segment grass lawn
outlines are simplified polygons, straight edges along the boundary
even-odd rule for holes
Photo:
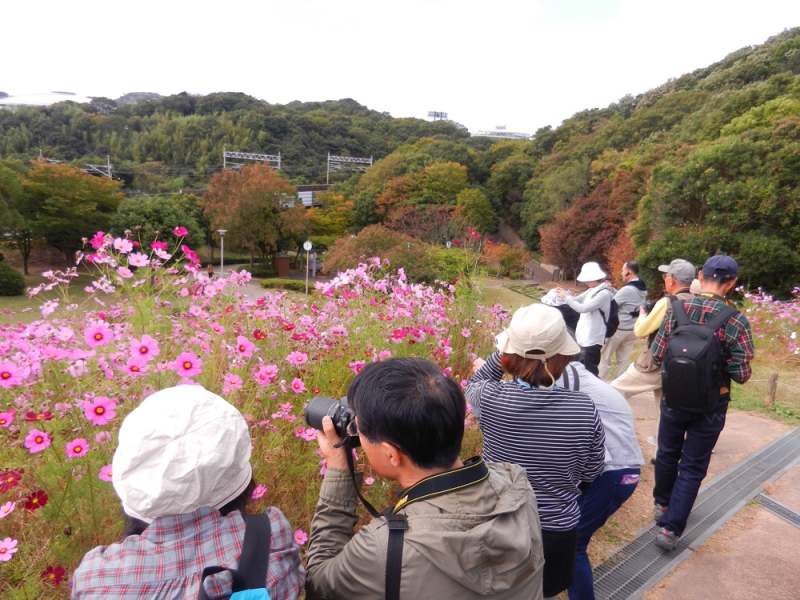
[[[14,323],[18,322],[29,323],[42,317],[38,307],[46,301],[61,297],[60,290],[55,289],[48,292],[43,292],[31,299],[25,295],[10,297],[0,297],[0,323]],[[91,284],[93,278],[86,273],[81,273],[79,277],[72,279],[69,288],[70,302],[81,304],[89,298],[90,294],[84,291],[84,287]],[[26,287],[34,287],[48,282],[39,274],[25,276]]]

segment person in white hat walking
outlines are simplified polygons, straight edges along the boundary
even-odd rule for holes
[[[236,568],[240,560],[245,529],[244,509],[255,488],[250,460],[251,440],[245,419],[237,409],[217,395],[199,386],[185,385],[161,390],[148,397],[126,417],[119,431],[118,445],[112,461],[112,482],[128,520],[123,542],[95,548],[87,553],[73,575],[72,600],[113,598],[119,600],[197,599],[203,568],[215,566]],[[303,588],[305,576],[290,524],[279,509],[267,508],[271,530],[270,547],[265,584],[272,600],[294,600]],[[231,580],[227,572],[205,579],[205,589],[211,597],[230,595]]]
[[[560,298],[566,302],[568,306],[580,314],[576,330],[576,340],[583,354],[582,362],[588,371],[597,376],[599,372],[599,365],[601,357],[601,351],[606,338],[606,322],[610,314],[610,307],[613,293],[606,282],[607,275],[596,262],[587,262],[582,267],[581,271],[577,277],[577,281],[585,284],[588,289],[577,297],[570,297],[565,289],[558,288],[556,292]]]

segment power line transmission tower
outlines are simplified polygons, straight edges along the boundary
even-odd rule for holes
[[[448,113],[446,112],[434,111],[429,111],[428,113],[428,117],[432,117],[433,121],[440,120],[447,120],[448,118]]]
[[[110,160],[110,155],[107,155],[107,161],[106,165],[96,164],[86,164],[86,168],[81,170],[89,174],[98,174],[106,176],[110,179],[113,179],[113,167]]]
[[[258,162],[267,162],[271,167],[273,162],[278,166],[274,168],[281,169],[281,155],[279,151],[278,155],[259,154],[227,151],[223,146],[223,169],[233,168],[236,169],[240,169],[245,165],[242,163],[228,162],[228,158],[257,161]]]
[[[353,170],[365,171],[367,167],[373,165],[373,158],[360,158],[340,156],[335,156],[328,153],[326,184],[328,184],[331,170],[336,171],[346,168],[349,168]]]

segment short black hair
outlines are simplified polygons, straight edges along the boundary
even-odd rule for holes
[[[461,450],[466,412],[466,400],[460,386],[452,379],[444,375],[438,366],[421,358],[404,357],[369,364],[356,376],[349,386],[347,398],[358,419],[358,430],[374,443],[387,442],[397,447],[419,468],[449,468],[458,458]]]
[[[634,274],[637,275],[639,274],[639,266],[638,262],[634,261],[626,261],[624,264],[625,267]]]

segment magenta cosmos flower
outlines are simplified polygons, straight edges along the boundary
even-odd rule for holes
[[[113,473],[112,472],[112,465],[109,464],[102,467],[98,475],[99,479],[105,482],[111,482]]]
[[[201,373],[202,360],[198,358],[194,352],[184,352],[177,357],[171,367],[183,377],[191,377]]]
[[[85,456],[89,450],[89,444],[84,438],[78,438],[66,444],[66,455],[71,459]]]
[[[291,389],[296,393],[301,393],[305,391],[305,386],[302,380],[296,377],[291,383]]]
[[[115,410],[118,405],[114,400],[104,396],[97,396],[90,402],[84,402],[80,404],[84,411],[85,418],[91,420],[93,425],[105,425],[116,416]]]
[[[130,349],[131,355],[145,358],[148,362],[155,359],[160,353],[157,341],[149,335],[145,334],[140,339],[132,338],[131,340]]]
[[[262,367],[256,372],[255,376],[256,382],[263,386],[268,385],[273,382],[278,372],[277,366],[273,365],[267,365]]]
[[[256,499],[264,496],[267,490],[267,488],[263,485],[259,484],[254,490],[252,494],[252,498]]]
[[[147,362],[147,359],[141,356],[130,356],[125,366],[125,371],[130,375],[137,376],[145,376],[149,369]]]
[[[14,419],[15,412],[12,410],[8,410],[10,411],[0,412],[0,427],[8,428],[12,423]]]
[[[8,538],[3,539],[5,540],[0,540],[0,562],[6,562],[12,559],[12,555],[18,550],[16,547],[18,542],[16,539]]]
[[[184,237],[188,235],[188,231],[185,227],[179,226],[173,230],[173,234],[177,237]]]
[[[113,338],[113,333],[105,322],[100,321],[85,330],[84,334],[84,338],[87,344],[90,348],[94,348],[100,346],[108,345]]]
[[[11,361],[2,361],[0,364],[0,387],[5,387],[18,386],[23,380],[24,370]]]
[[[286,357],[287,361],[294,365],[299,366],[306,363],[308,359],[308,355],[303,352],[295,351],[291,353]]]
[[[47,433],[36,429],[32,429],[27,436],[25,440],[25,447],[28,448],[31,454],[39,452],[49,447],[52,442]]]
[[[236,348],[240,355],[244,357],[251,357],[256,344],[251,343],[245,336],[238,336],[236,339]]]
[[[236,374],[232,374],[228,373],[230,374],[225,375],[223,379],[226,388],[230,388],[241,389],[242,385],[242,380],[240,376]]]

